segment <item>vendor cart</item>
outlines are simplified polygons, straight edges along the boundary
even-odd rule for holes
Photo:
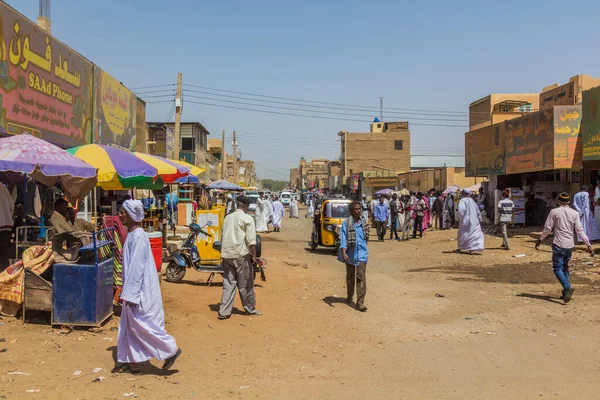
[[[47,274],[39,275],[29,269],[25,270],[23,313],[24,323],[27,310],[51,311],[51,325],[83,326],[90,327],[99,326],[113,315],[112,305],[113,295],[113,276],[114,260],[112,256],[112,252],[102,251],[105,247],[110,248],[113,244],[113,240],[108,240],[114,233],[114,228],[109,228],[92,233],[91,243],[78,249],[79,255],[78,261],[70,263],[66,262],[53,263],[51,270],[51,279]]]

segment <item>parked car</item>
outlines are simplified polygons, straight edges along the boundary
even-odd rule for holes
[[[284,207],[286,207],[290,205],[292,195],[291,192],[285,191],[284,191],[281,193],[280,200]]]

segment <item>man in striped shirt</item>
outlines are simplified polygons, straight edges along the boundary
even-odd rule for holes
[[[503,238],[503,242],[501,247],[507,250],[511,249],[509,247],[507,231],[507,225],[512,222],[514,205],[513,201],[510,198],[510,191],[506,188],[503,193],[502,199],[498,204],[498,209],[500,217],[500,223],[502,230]]]

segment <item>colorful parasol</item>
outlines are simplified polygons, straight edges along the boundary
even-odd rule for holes
[[[145,153],[135,152],[134,155],[157,169],[158,175],[165,184],[172,183],[178,179],[190,175],[190,169],[176,162],[159,156],[147,154]]]
[[[208,189],[226,190],[231,191],[241,191],[245,190],[243,188],[239,186],[224,180],[220,180],[214,182],[207,186]]]
[[[82,161],[66,151],[52,144],[28,134],[19,134],[13,136],[0,139],[0,171],[8,173],[18,173],[30,175],[37,181],[49,186],[54,185],[59,178],[68,197],[72,199],[83,197],[96,185],[96,168]]]
[[[179,160],[180,161],[174,160],[170,160],[173,162],[185,167],[190,170],[190,174],[194,176],[198,176],[206,171],[206,169],[198,167],[185,161]]]
[[[154,182],[158,172],[157,169],[128,151],[113,147],[97,144],[90,144],[66,150],[70,153],[98,169],[98,185],[106,190],[122,190],[136,187],[151,186]]]

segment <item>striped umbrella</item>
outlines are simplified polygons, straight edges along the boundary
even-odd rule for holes
[[[137,187],[151,186],[155,181],[158,172],[156,168],[127,151],[112,147],[99,144],[90,144],[69,149],[67,151],[82,160],[98,169],[98,186],[106,190],[122,190]]]
[[[188,168],[176,162],[159,156],[147,154],[145,153],[135,152],[134,155],[157,169],[159,178],[166,184],[172,183],[178,179],[189,175],[190,171]]]
[[[206,171],[206,169],[198,167],[185,161],[179,160],[171,160],[171,161],[187,168],[190,170],[190,174],[194,176],[198,176]]]

